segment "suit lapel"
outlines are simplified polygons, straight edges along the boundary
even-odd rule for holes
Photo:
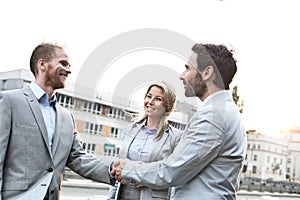
[[[64,121],[64,113],[62,111],[60,106],[58,105],[56,105],[56,126],[54,140],[52,146],[52,155],[55,155],[55,153],[57,149],[58,144],[60,136],[61,136],[61,131],[63,130],[62,123],[59,123]]]
[[[23,90],[23,91],[25,98],[29,104],[32,112],[34,116],[40,130],[42,134],[43,138],[48,150],[48,151],[51,156],[51,151],[49,146],[48,137],[47,131],[45,123],[40,107],[39,103],[36,97],[32,91],[29,87],[25,87]]]
[[[167,131],[168,129],[166,130],[165,131],[161,139],[154,144],[156,145],[154,145],[150,155],[150,162],[155,160],[155,159],[160,152],[162,148],[163,150],[166,141],[169,136],[169,132]]]
[[[122,147],[123,145],[125,150],[122,155],[119,156],[122,158],[127,158],[128,156],[128,154],[129,148],[131,144],[136,136],[140,129],[140,126],[138,125],[136,125],[130,132],[127,138],[122,145]]]

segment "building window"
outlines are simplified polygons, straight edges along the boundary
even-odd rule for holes
[[[100,115],[101,113],[102,108],[101,104],[97,103],[94,103],[92,113],[95,114]]]
[[[108,148],[104,150],[104,155],[107,156],[111,156],[112,155],[112,151],[115,149],[110,149]]]
[[[253,174],[256,174],[257,170],[257,166],[253,166],[252,171]]]
[[[119,152],[120,148],[118,147],[114,149],[113,154],[114,157],[119,157]]]
[[[65,95],[58,93],[57,94],[57,102],[62,106],[68,108],[74,108],[74,101],[73,97]]]
[[[95,146],[97,145],[88,143],[83,143],[83,147],[86,152],[89,153],[94,154],[95,152]]]
[[[248,149],[250,149],[250,143],[248,143],[247,148]]]
[[[121,138],[121,132],[118,128],[112,127],[111,126],[110,137],[117,138]]]
[[[260,150],[260,144],[258,144],[258,150]]]
[[[258,157],[255,153],[254,157],[254,161],[257,161],[258,158],[256,157]]]
[[[183,130],[185,129],[185,125],[184,124],[176,123],[178,122],[169,121],[169,124],[178,129]]]
[[[256,145],[254,143],[252,147],[254,149],[256,149]]]
[[[97,103],[89,102],[90,101],[85,101],[83,107],[83,111],[92,113],[98,115],[100,115],[102,110],[102,108],[101,104]]]
[[[103,127],[104,126],[100,124],[96,124],[87,122],[85,123],[85,127],[84,131],[85,133],[89,133],[98,135],[102,135]]]
[[[290,173],[290,168],[288,167],[287,169],[287,173]]]
[[[288,161],[287,161],[289,165],[291,162],[291,158],[288,158]]]
[[[108,117],[113,118],[124,120],[125,120],[125,113],[122,109],[110,107],[110,109]]]
[[[87,112],[91,112],[92,108],[92,102],[85,101],[83,107],[83,111]]]
[[[107,156],[119,157],[119,152],[120,148],[117,147],[116,149],[115,144],[104,144],[104,155]]]
[[[270,156],[267,156],[267,163],[271,162],[270,161]]]

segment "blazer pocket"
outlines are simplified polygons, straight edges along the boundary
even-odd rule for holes
[[[38,125],[37,124],[29,123],[15,123],[15,127],[17,128],[21,128],[24,129],[22,128],[29,129],[38,129]]]
[[[17,180],[13,181],[9,180],[11,181],[7,181],[3,183],[3,187],[2,190],[5,191],[12,191],[23,190],[27,190],[28,188],[28,181],[23,181]]]

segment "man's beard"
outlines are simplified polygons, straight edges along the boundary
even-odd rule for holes
[[[200,98],[206,93],[208,89],[206,84],[203,80],[200,74],[197,74],[193,80],[191,82],[187,81],[185,93],[186,98],[187,97],[192,97],[196,96]]]
[[[58,89],[65,88],[66,84],[65,81],[62,81],[60,76],[56,74],[47,74],[47,85],[51,85],[51,86],[54,90]]]

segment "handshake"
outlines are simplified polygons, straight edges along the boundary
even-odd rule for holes
[[[111,167],[111,171],[110,172],[112,176],[114,176],[115,179],[122,184],[126,184],[125,179],[124,181],[121,175],[123,169],[127,162],[131,160],[127,159],[120,159],[118,160],[113,162]],[[129,184],[137,188],[141,188],[143,186],[140,184],[135,183],[131,183]]]
[[[122,178],[121,174],[123,169],[127,162],[127,159],[120,159],[118,160],[113,162],[112,165],[110,173],[114,176],[116,180],[123,184],[125,184],[125,182]]]

